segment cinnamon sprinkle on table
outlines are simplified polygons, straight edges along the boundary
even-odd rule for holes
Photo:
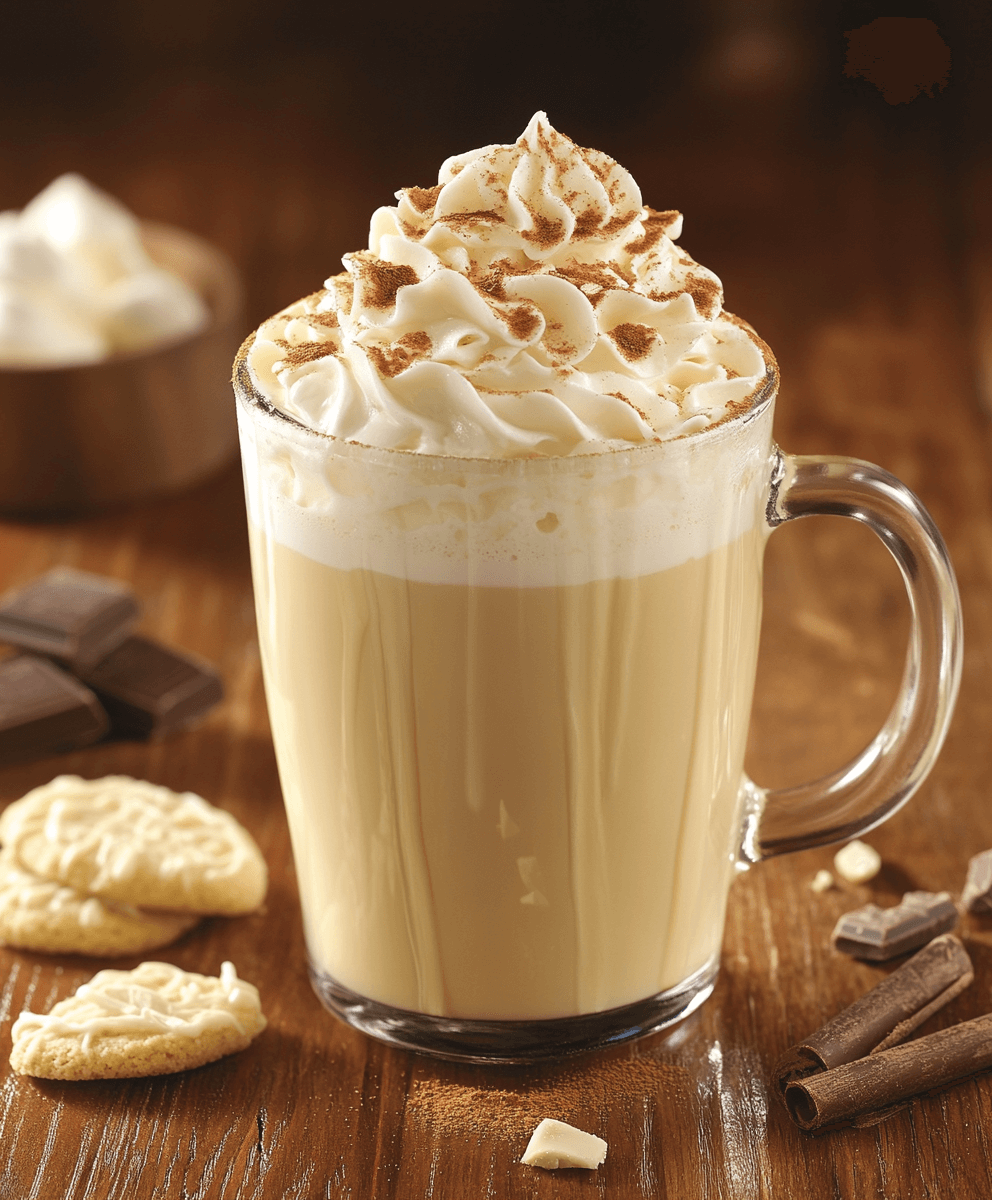
[[[451,1136],[468,1135],[505,1139],[527,1138],[541,1118],[550,1117],[601,1130],[608,1114],[632,1103],[639,1114],[649,1104],[685,1101],[692,1090],[689,1071],[680,1065],[633,1058],[604,1060],[586,1068],[549,1068],[522,1080],[518,1086],[492,1086],[480,1081],[478,1072],[458,1071],[465,1081],[439,1079],[434,1072],[412,1080],[405,1111],[417,1124]]]

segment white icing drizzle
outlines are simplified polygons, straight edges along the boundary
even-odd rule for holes
[[[167,1033],[195,1039],[207,1032],[231,1027],[243,1036],[254,1036],[265,1024],[256,987],[240,979],[232,962],[223,963],[219,978],[190,973],[170,964],[147,961],[132,971],[103,970],[71,997],[58,1003],[49,1014],[22,1013],[12,1028],[12,1038],[15,1044],[26,1038],[52,1036],[79,1040],[83,1052],[91,1049],[95,1038],[128,1035],[138,1039]]]
[[[70,877],[73,864],[83,859],[97,868],[87,888],[96,893],[111,889],[115,882],[134,877],[143,867],[165,881],[173,881],[182,893],[196,888],[199,880],[219,880],[238,876],[247,864],[257,865],[261,856],[250,836],[233,817],[192,792],[176,793],[167,788],[124,776],[109,776],[95,781],[65,774],[34,790],[8,808],[0,821],[0,838],[14,850],[30,838],[42,835],[51,860],[44,869],[63,879]]]
[[[81,926],[94,927],[102,923],[111,912],[137,919],[142,918],[139,910],[129,905],[108,901],[81,893],[77,890],[24,869],[6,847],[0,854],[0,907],[30,911],[45,910],[53,915],[72,912]]]

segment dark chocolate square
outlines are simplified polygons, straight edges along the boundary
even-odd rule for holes
[[[92,691],[70,675],[45,659],[30,655],[20,655],[0,663],[0,764],[81,748],[98,740],[108,732],[110,724],[107,715]]]
[[[98,664],[81,674],[83,681],[96,692],[110,716],[114,732],[132,736],[160,736],[187,726],[202,716],[222,698],[223,690],[218,674],[207,663],[140,636],[132,636]]]
[[[926,944],[935,937],[952,929],[958,920],[958,910],[947,892],[934,894],[919,891],[906,893],[899,905],[884,909],[871,903],[844,915],[838,921],[831,936],[835,948],[854,957],[871,961],[885,961]]]
[[[0,640],[29,651],[50,656],[79,672],[98,662],[125,640],[139,618],[140,608],[129,588],[119,582],[70,568],[55,568],[28,585],[0,601]]]

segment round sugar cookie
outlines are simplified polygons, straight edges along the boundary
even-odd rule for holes
[[[234,817],[191,792],[177,793],[165,787],[124,776],[108,776],[94,781],[64,774],[13,802],[0,817],[0,839],[30,871],[85,892],[137,907],[206,914],[233,915],[254,911],[264,898],[267,882],[266,863],[253,839]]]
[[[0,851],[0,945],[46,953],[77,954],[101,957],[123,956],[142,953],[168,945],[199,922],[197,915],[147,912],[130,906],[103,900],[37,875],[22,867],[8,847]]]
[[[102,970],[68,998],[57,1003],[48,1014],[22,1013],[12,1027],[11,1067],[17,1072],[40,1078],[67,1080],[130,1078],[173,1073],[197,1067],[243,1049],[266,1027],[256,987],[239,979],[232,963],[224,962],[219,978],[186,972],[170,964],[147,961],[131,971]]]

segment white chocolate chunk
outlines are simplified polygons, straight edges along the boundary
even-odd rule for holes
[[[607,1142],[601,1138],[554,1119],[543,1119],[536,1128],[521,1159],[522,1163],[547,1169],[570,1168],[595,1169],[604,1162],[607,1151]]]
[[[842,848],[834,857],[834,865],[837,872],[847,881],[856,884],[867,882],[877,875],[881,867],[881,857],[875,849],[859,840],[855,840]]]
[[[810,889],[816,893],[822,893],[834,887],[835,881],[831,872],[825,869],[821,869],[816,874],[810,884]]]

